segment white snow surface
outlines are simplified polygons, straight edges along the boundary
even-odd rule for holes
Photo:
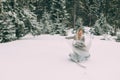
[[[72,40],[66,40],[65,37],[57,35],[42,35],[34,37],[33,37],[29,35],[26,36],[20,40],[17,40],[12,42],[6,43],[1,43],[0,46],[0,80],[120,80],[120,43],[113,41],[100,40],[99,37],[94,37],[94,39],[92,39],[92,45],[90,49],[90,52],[91,56],[89,60],[81,64],[86,66],[86,68],[83,68],[78,65],[77,64],[70,61],[68,56],[72,51],[71,47],[70,47]]]

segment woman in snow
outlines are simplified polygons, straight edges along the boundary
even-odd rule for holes
[[[73,53],[68,55],[70,56],[70,57],[72,61],[77,62],[79,62],[86,61],[90,55],[86,45],[85,46],[85,41],[84,32],[83,28],[80,27],[77,31],[76,35],[71,37],[66,37],[66,39],[74,39],[72,45],[73,49]]]

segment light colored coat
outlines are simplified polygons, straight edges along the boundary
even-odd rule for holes
[[[76,40],[76,36],[72,36],[74,37],[69,37],[66,39],[74,39],[72,44],[72,48],[73,52],[74,53],[70,54],[70,58],[74,61],[77,62],[81,62],[87,60],[87,59],[90,55],[88,47],[85,43],[85,37],[83,36],[80,38],[82,39]]]

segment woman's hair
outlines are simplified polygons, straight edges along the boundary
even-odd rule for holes
[[[84,29],[81,27],[79,28],[78,29],[76,33],[76,38],[78,41],[79,37],[78,39],[79,35],[78,37],[78,32],[81,31],[84,33]]]
[[[82,30],[84,34],[84,29],[81,27],[79,27],[77,31],[77,33]]]

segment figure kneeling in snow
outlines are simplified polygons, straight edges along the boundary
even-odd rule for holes
[[[85,39],[84,32],[83,28],[79,28],[77,31],[76,35],[71,37],[66,37],[66,39],[74,39],[72,44],[73,52],[74,53],[70,54],[69,55],[72,61],[76,62],[80,62],[85,61],[90,57],[88,45],[85,44]]]

